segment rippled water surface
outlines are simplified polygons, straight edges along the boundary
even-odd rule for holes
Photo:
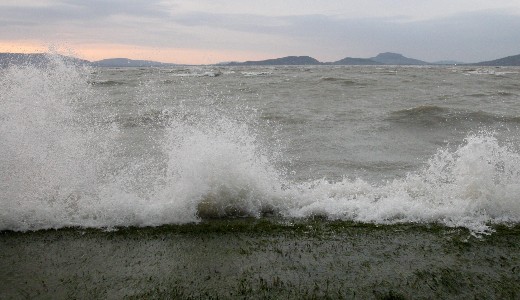
[[[477,232],[488,232],[490,224],[518,223],[520,219],[520,105],[520,68],[426,67],[246,67],[204,67],[96,69],[72,66],[56,59],[45,67],[12,67],[1,71],[1,111],[0,198],[4,208],[0,214],[0,230],[31,230],[75,226],[86,227],[143,226],[197,222],[204,218],[273,215],[286,218],[324,217],[328,219],[383,224],[409,222],[438,223],[451,227],[463,226]]]

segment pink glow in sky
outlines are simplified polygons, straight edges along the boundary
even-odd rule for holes
[[[118,57],[190,64],[208,64],[226,61],[256,60],[293,55],[308,55],[323,61],[333,61],[348,57],[371,57],[380,52],[392,51],[423,60],[432,61],[449,59],[467,62],[488,60],[520,53],[520,2],[516,0],[489,1],[485,0],[432,1],[402,0],[391,1],[375,0],[285,0],[241,0],[200,1],[126,0],[103,1],[99,0],[1,0],[0,5],[0,52],[43,52],[51,45],[57,45],[59,49],[70,49],[79,57],[91,60]]]

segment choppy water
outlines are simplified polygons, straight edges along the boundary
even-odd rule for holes
[[[416,222],[466,227],[475,232],[487,232],[492,224],[519,224],[520,215],[520,68],[422,67],[203,67],[181,67],[169,69],[97,69],[73,66],[55,59],[46,67],[11,67],[0,71],[0,230],[33,230],[74,226],[87,227],[144,226],[197,222],[204,218],[245,216],[295,218],[318,216],[334,219],[385,224]]]

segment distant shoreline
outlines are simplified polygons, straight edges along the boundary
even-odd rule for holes
[[[465,63],[447,60],[436,62],[429,62],[407,57],[397,53],[386,52],[370,58],[355,58],[349,57],[333,62],[321,62],[316,59],[309,56],[288,56],[280,58],[255,61],[235,62],[217,63],[208,65],[215,66],[273,66],[296,65],[331,65],[335,66],[344,65],[356,66],[377,65],[389,65],[412,66],[429,65],[433,66],[438,65],[490,66],[520,66],[520,54],[501,58],[493,60],[474,63]],[[95,61],[90,61],[67,56],[59,55],[64,60],[79,64],[89,65],[97,67],[164,67],[189,66],[189,64],[182,64],[168,63],[146,60],[136,60],[125,58],[112,58]],[[38,65],[48,63],[51,56],[44,53],[0,53],[0,67],[5,67],[11,65],[19,65],[28,64]]]

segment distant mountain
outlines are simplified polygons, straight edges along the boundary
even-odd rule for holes
[[[60,55],[40,53],[33,53],[29,54],[23,53],[0,53],[0,68],[4,68],[13,65],[30,65],[43,66],[49,64],[54,59],[58,59],[65,62],[80,65],[87,65],[91,63],[89,61],[83,60],[77,58]]]
[[[0,53],[0,68],[4,68],[13,65],[28,65],[43,66],[50,63],[53,59],[57,58],[62,61],[69,63],[80,65],[88,65],[100,67],[162,67],[175,66],[175,64],[143,60],[133,60],[126,58],[114,58],[97,61],[92,62],[72,57],[54,54],[38,53],[27,54],[23,53]]]
[[[520,66],[520,54],[518,55],[510,56],[490,61],[486,61],[472,64],[470,65],[487,66]]]
[[[220,66],[225,66],[227,65],[239,63],[240,62],[234,61],[227,61],[223,62],[220,62],[215,64],[215,65]]]
[[[228,66],[247,66],[292,65],[433,65],[456,65],[495,66],[520,66],[520,54],[506,57],[490,61],[468,64],[448,60],[431,63],[407,57],[397,53],[385,52],[371,58],[355,58],[349,57],[333,62],[323,63],[309,56],[289,56],[280,58],[257,61],[235,62],[220,63],[217,65]],[[27,54],[23,53],[0,53],[0,68],[4,68],[13,65],[33,65],[42,66],[50,63],[57,58],[63,62],[79,65],[90,65],[100,67],[164,67],[179,66],[176,64],[144,60],[134,60],[126,58],[111,58],[92,62],[72,57],[54,54],[38,53]]]
[[[106,59],[98,61],[95,61],[91,63],[93,66],[100,67],[163,67],[174,66],[175,64],[144,60],[134,60],[126,58],[109,58],[111,59]]]
[[[323,63],[309,56],[289,56],[281,58],[258,61],[232,62],[225,65],[230,66],[245,66],[268,65],[426,65],[431,64],[426,62],[410,58],[405,57],[400,54],[386,52],[388,53],[382,53],[373,58],[357,58],[347,57],[339,61],[328,63]]]
[[[400,54],[388,52],[384,52],[386,53],[381,53],[379,54],[375,57],[369,59],[379,63],[389,65],[429,65],[430,63],[423,61],[406,57]]]
[[[380,65],[380,63],[370,59],[364,58],[357,58],[347,57],[343,59],[335,62],[330,63],[330,64],[335,65]]]
[[[264,65],[321,65],[322,63],[315,59],[311,57],[307,56],[288,56],[281,58],[264,60],[260,61],[233,62],[226,65],[231,66],[243,66]]]

